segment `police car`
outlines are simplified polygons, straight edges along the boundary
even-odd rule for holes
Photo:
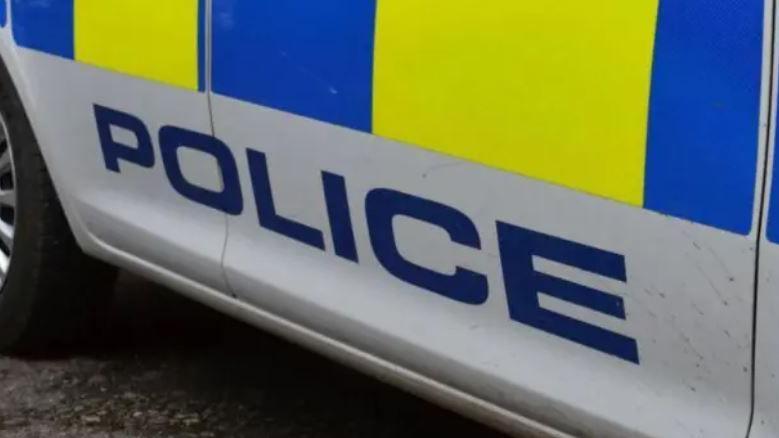
[[[0,350],[21,354],[73,341],[96,327],[117,265],[165,284],[198,301],[509,432],[592,437],[779,437],[779,182],[774,183],[777,74],[774,52],[774,2],[766,0],[437,1],[431,0],[0,0],[0,274]]]

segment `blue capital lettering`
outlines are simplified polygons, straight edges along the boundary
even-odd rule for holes
[[[536,232],[498,221],[497,226],[501,259],[510,315],[513,320],[635,363],[639,363],[637,343],[634,339],[540,307],[538,294],[542,293],[621,319],[626,319],[623,299],[617,296],[536,271],[533,266],[534,255],[624,282],[626,281],[626,270],[623,256],[556,237]]]
[[[273,196],[266,157],[264,153],[247,148],[247,155],[257,211],[259,222],[262,227],[321,250],[325,249],[323,233],[319,230],[284,217],[277,213]]]
[[[480,237],[474,224],[465,214],[449,206],[389,189],[374,189],[366,196],[366,210],[370,240],[377,258],[388,272],[404,281],[454,300],[473,305],[483,304],[488,298],[488,279],[483,275],[458,266],[453,275],[444,274],[413,263],[404,258],[398,250],[393,223],[395,217],[404,216],[428,223],[444,229],[448,234],[452,242],[476,249],[481,249]]]
[[[345,180],[342,176],[324,171],[323,170],[322,175],[323,187],[334,247],[336,255],[354,262],[358,262],[358,257],[347,194]]]
[[[97,127],[98,135],[103,153],[105,164],[108,169],[114,172],[120,173],[119,160],[130,162],[142,167],[149,168],[153,167],[155,160],[153,147],[149,132],[143,122],[135,116],[98,105],[94,105],[94,111]],[[130,132],[136,137],[136,145],[123,144],[115,140],[111,131],[112,127],[120,128]]]
[[[166,126],[161,129],[159,134],[161,154],[165,170],[171,184],[178,193],[191,200],[232,215],[239,215],[243,210],[243,202],[236,162],[227,145],[214,137],[188,130],[170,126]],[[223,187],[221,191],[216,191],[198,186],[188,181],[182,173],[178,153],[179,148],[187,148],[205,153],[215,158],[223,181]]]

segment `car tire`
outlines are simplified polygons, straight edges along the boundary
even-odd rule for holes
[[[93,335],[96,326],[104,315],[111,300],[111,293],[116,277],[116,270],[84,254],[78,246],[71,232],[46,167],[30,123],[5,65],[0,65],[0,133],[3,137],[0,143],[0,269],[2,276],[0,291],[0,353],[36,354],[56,351]]]

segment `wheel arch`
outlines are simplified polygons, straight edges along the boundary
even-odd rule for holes
[[[24,58],[27,54],[23,53],[24,49],[17,46],[14,41],[12,30],[10,24],[0,30],[0,77],[0,82],[9,84],[21,103],[22,110],[30,126],[43,158],[44,164],[68,223],[69,228],[82,250],[91,255],[99,257],[100,253],[100,246],[94,237],[87,230],[86,225],[79,214],[67,183],[67,178],[62,174],[62,170],[53,157],[52,149],[57,145],[48,139],[52,136],[46,135],[46,122],[37,110],[36,87],[33,70],[25,65]],[[37,54],[34,56],[49,56]]]

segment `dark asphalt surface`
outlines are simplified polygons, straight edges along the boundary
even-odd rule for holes
[[[67,358],[27,360],[0,357],[0,438],[72,437],[85,438],[110,437],[392,437],[445,436],[491,438],[500,436],[495,432],[244,324],[234,321],[142,279],[124,273],[119,282],[112,326],[103,334],[104,342]]]

